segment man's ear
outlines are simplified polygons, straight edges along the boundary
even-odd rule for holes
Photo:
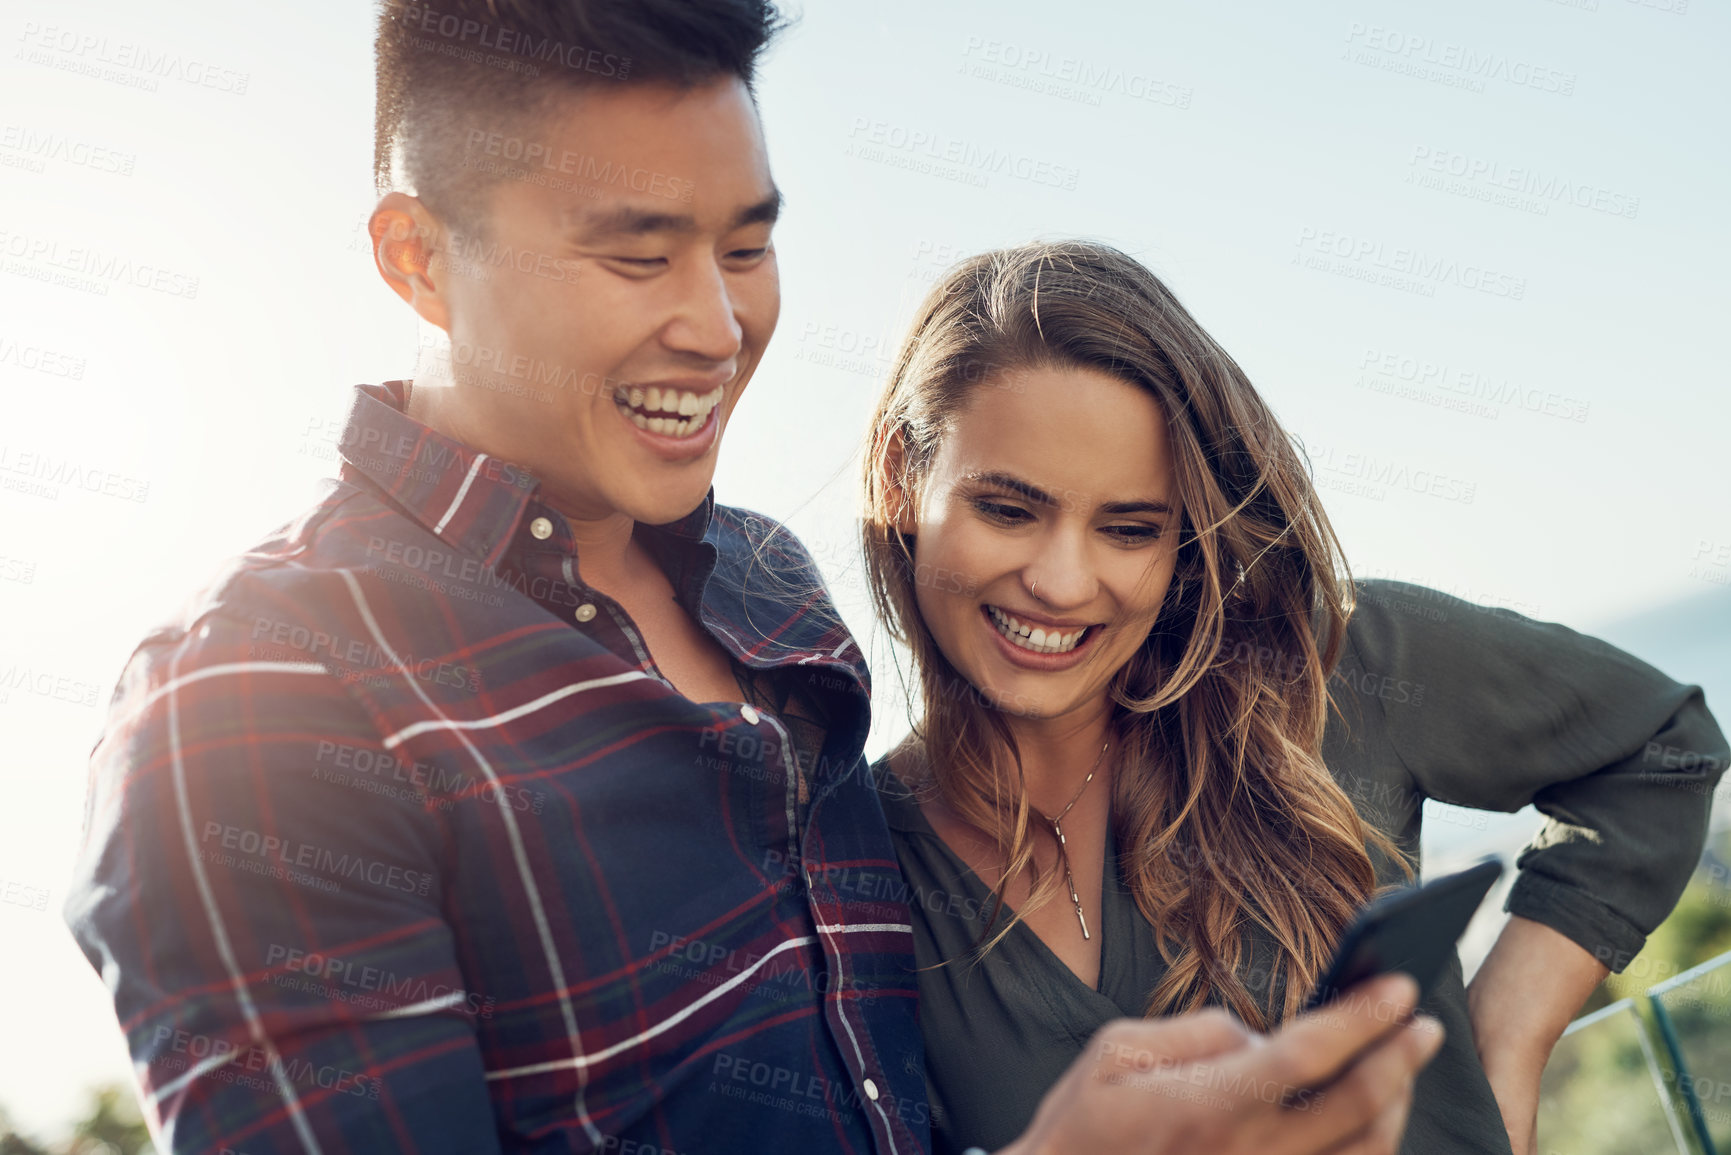
[[[902,429],[897,426],[885,438],[877,464],[880,488],[884,495],[890,526],[902,534],[913,535],[917,528],[917,510],[914,497],[907,488],[906,449]]]
[[[450,327],[449,302],[440,288],[444,282],[443,267],[435,268],[435,260],[442,250],[443,227],[418,198],[401,192],[391,192],[384,196],[374,210],[368,225],[376,268],[387,284],[425,320],[448,332]]]

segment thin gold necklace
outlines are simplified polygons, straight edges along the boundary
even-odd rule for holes
[[[1103,745],[1094,763],[1076,794],[1056,817],[1049,817],[1029,803],[1030,810],[1051,826],[1057,845],[1071,899],[1085,940],[1091,938],[1073,876],[1067,854],[1065,837],[1061,829],[1060,822],[1070,811],[1088,787],[1099,767],[1109,745],[1109,741]]]

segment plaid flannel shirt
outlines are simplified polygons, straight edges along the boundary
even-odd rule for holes
[[[924,1151],[928,1122],[904,886],[862,749],[868,725],[869,674],[804,548],[772,520],[712,502],[672,525],[635,530],[672,579],[679,602],[743,668],[822,705],[821,749],[799,748],[780,718],[746,703],[691,703],[657,674],[637,629],[618,604],[580,581],[569,527],[526,471],[455,442],[404,415],[401,382],[359,387],[339,448],[345,464],[314,507],[240,557],[128,660],[92,761],[84,840],[64,913],[85,953],[110,987],[158,1144],[172,1152],[477,1152]]]

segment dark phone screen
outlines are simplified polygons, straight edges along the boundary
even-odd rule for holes
[[[1427,995],[1446,964],[1449,954],[1493,883],[1503,872],[1501,862],[1492,858],[1457,873],[1381,897],[1366,905],[1344,935],[1333,961],[1307,1002],[1307,1010],[1328,1002],[1356,984],[1377,975],[1398,971],[1409,974],[1419,983],[1421,1001]]]

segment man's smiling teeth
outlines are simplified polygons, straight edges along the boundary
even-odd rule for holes
[[[1067,633],[1028,626],[994,606],[986,606],[1000,633],[1021,648],[1040,653],[1064,653],[1074,649],[1089,628],[1085,627]]]
[[[614,400],[624,414],[639,427],[655,433],[678,437],[690,436],[705,426],[711,412],[724,397],[724,387],[720,386],[704,394],[670,388],[629,386],[620,386],[615,389]]]

